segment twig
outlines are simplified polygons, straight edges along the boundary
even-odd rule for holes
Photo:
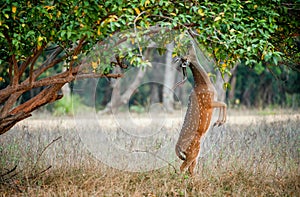
[[[174,21],[174,19],[170,17],[166,16],[158,15],[151,15],[153,16],[162,18],[167,19],[171,21]],[[185,27],[186,29],[190,29],[191,28],[187,25],[179,22],[177,22],[179,25]],[[193,27],[193,24],[192,25]]]
[[[39,175],[44,173],[49,170],[52,166],[51,165],[49,166],[45,169],[38,173],[36,173],[36,174],[29,177],[27,178],[30,179],[34,179]]]
[[[15,171],[17,167],[17,164],[14,168],[5,173],[0,176],[1,179],[0,180],[1,182],[0,183],[4,183],[8,180],[10,180],[21,172],[22,170],[18,172],[17,172],[10,176],[6,178],[2,178],[5,176]]]
[[[142,14],[147,13],[144,11],[139,14],[137,16],[134,21],[134,29],[137,40],[138,50],[139,48],[140,55],[142,58],[144,60],[140,45],[138,37],[136,23],[138,19]]]
[[[41,157],[48,147],[49,147],[55,142],[62,138],[62,136],[60,136],[50,142],[47,146],[46,145],[38,156],[36,161],[32,169],[32,171],[35,170],[36,167]],[[1,175],[0,177],[1,179],[1,183],[5,183],[5,181],[10,180],[18,174],[24,170],[24,169],[20,171],[15,173],[9,177],[5,179],[2,179],[2,177],[3,177],[15,171],[17,167],[17,164],[16,166],[7,172]],[[29,177],[26,178],[28,179],[34,179],[38,176],[44,173],[49,170],[52,166],[50,165],[45,169],[37,173],[36,173]],[[14,186],[13,188],[19,191],[19,192],[23,192],[19,189],[18,185],[14,184],[15,188]],[[12,185],[8,185],[12,187]]]
[[[16,170],[17,166],[16,164],[11,170],[9,170],[3,174],[1,176],[0,174],[0,178],[5,176],[11,173]]]
[[[49,147],[55,142],[61,139],[63,137],[61,136],[58,137],[51,142],[46,146],[45,146],[41,152],[38,156],[33,168],[32,169],[34,170],[36,168],[37,164],[39,161],[41,157],[48,147]]]

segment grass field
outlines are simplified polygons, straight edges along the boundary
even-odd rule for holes
[[[56,118],[45,116],[31,118],[20,123],[7,133],[0,137],[0,196],[143,196],[300,196],[300,114],[296,112],[254,112],[236,111],[228,114],[228,123],[224,127],[210,129],[206,136],[202,140],[202,146],[195,177],[190,177],[186,174],[180,174],[178,170],[181,162],[174,154],[174,145],[182,122],[182,115],[174,114],[168,118],[164,118],[163,126],[147,123],[147,117],[137,115],[133,117],[140,123],[139,130],[148,134],[135,141],[120,132],[120,126],[114,124],[113,116],[103,116],[95,126],[87,118],[83,119],[77,118],[75,122],[83,121],[76,125],[71,117]],[[147,157],[132,157],[126,153],[124,158],[117,158],[121,155],[114,155],[114,149],[108,149],[102,146],[105,141],[100,140],[98,134],[100,130],[108,135],[115,146],[121,150],[131,150],[131,154],[138,149],[143,150],[145,154],[149,153]],[[88,137],[83,139],[82,133]],[[131,163],[124,165],[129,159]],[[146,160],[139,165],[140,160]],[[131,129],[135,129],[133,124]]]

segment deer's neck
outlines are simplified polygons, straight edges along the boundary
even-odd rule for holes
[[[190,47],[189,50],[188,60],[190,61],[190,66],[189,66],[193,74],[194,82],[194,89],[199,89],[208,91],[209,90],[214,91],[215,93],[215,89],[209,78],[208,74],[200,64],[198,61],[196,54],[196,52],[193,47]]]
[[[193,75],[195,85],[194,83],[195,88],[196,87],[205,87],[209,88],[213,85],[212,84],[205,70],[200,66],[195,66],[195,62],[191,62],[190,67],[191,70]]]

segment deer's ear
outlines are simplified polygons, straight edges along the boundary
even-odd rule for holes
[[[175,57],[174,57],[172,62],[173,64],[177,63],[181,61],[181,58],[177,56]]]

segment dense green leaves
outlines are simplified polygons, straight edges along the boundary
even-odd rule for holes
[[[201,42],[206,44],[212,53],[218,61],[222,61],[229,64],[237,59],[246,59],[246,65],[251,65],[259,63],[262,60],[276,64],[281,54],[275,50],[275,47],[271,35],[277,31],[279,25],[275,22],[280,16],[276,9],[280,4],[274,1],[229,1],[222,3],[211,1],[207,1],[198,6],[198,15],[193,16],[193,21],[201,21],[198,28],[197,28]]]
[[[123,65],[121,58],[125,58],[128,63],[136,66],[150,65],[142,55],[146,48],[153,43],[157,44],[160,52],[164,53],[168,43],[175,41],[173,56],[184,56],[187,52],[187,46],[190,38],[197,40],[204,54],[209,56],[214,60],[222,75],[229,74],[232,66],[239,62],[246,66],[251,67],[259,74],[265,73],[267,68],[284,64],[299,70],[300,45],[299,36],[299,0],[226,0],[222,1],[210,0],[199,1],[191,0],[182,1],[170,0],[104,0],[44,0],[40,1],[32,0],[21,1],[3,0],[0,3],[0,91],[1,115],[0,132],[4,133],[8,130],[17,122],[28,117],[33,110],[50,102],[60,99],[61,95],[57,93],[65,83],[69,83],[79,78],[104,77],[120,77],[121,73],[111,74],[113,62],[119,58],[121,62],[114,65]],[[34,88],[44,89],[25,103],[18,105],[18,98]],[[278,71],[277,66],[270,70]],[[229,83],[225,83],[224,87],[229,87]]]
[[[295,41],[299,40],[299,1],[279,0],[263,0],[243,1],[239,0],[217,1],[169,1],[165,0],[121,1],[112,0],[102,1],[76,0],[69,1],[63,0],[52,1],[48,0],[40,1],[17,1],[5,0],[0,3],[0,42],[1,46],[0,57],[0,64],[3,65],[9,62],[13,54],[18,62],[22,62],[37,49],[57,44],[65,49],[70,49],[79,40],[85,37],[85,45],[80,53],[88,52],[95,44],[116,33],[128,29],[132,29],[135,25],[139,29],[145,29],[158,24],[170,28],[183,29],[192,28],[197,34],[196,39],[207,49],[209,53],[216,61],[223,73],[240,59],[245,60],[245,65],[263,65],[259,62],[265,62],[276,65],[284,60],[289,60],[299,65],[299,47],[296,46]]]

